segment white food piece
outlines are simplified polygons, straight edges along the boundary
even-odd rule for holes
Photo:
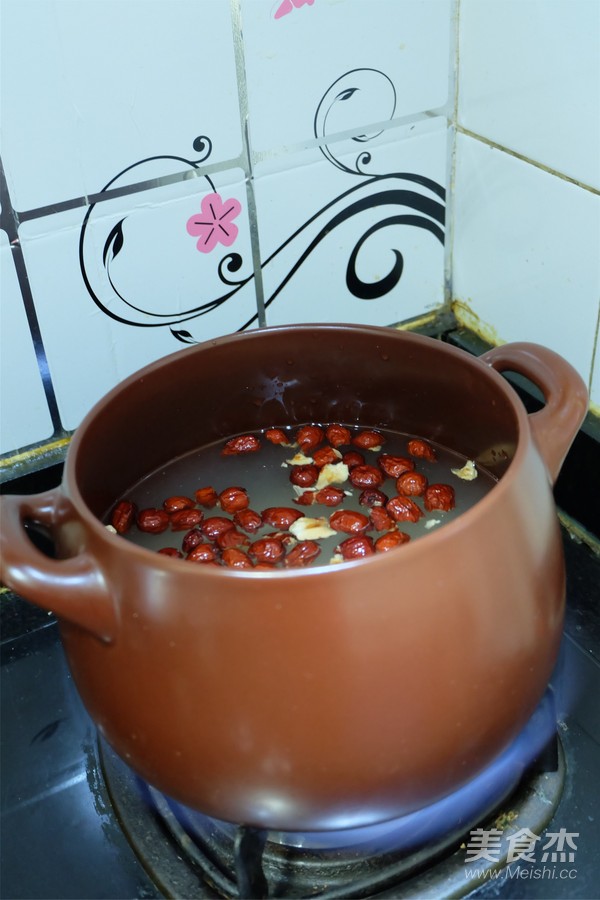
[[[290,465],[305,465],[312,464],[314,461],[312,457],[305,456],[302,452],[298,452],[292,459],[285,460]]]
[[[338,463],[327,463],[321,470],[318,479],[314,487],[315,490],[319,490],[331,484],[342,483],[348,479],[349,475],[349,470],[347,464],[340,462]]]
[[[339,553],[334,553],[330,559],[329,562],[331,564],[338,564],[344,562],[344,557]]]
[[[441,523],[442,520],[438,519],[430,519],[425,523],[424,528],[426,529],[430,529],[437,525]]]
[[[117,534],[117,530],[111,524],[107,524],[109,525],[106,525],[106,530],[110,532],[110,533]]]
[[[317,518],[305,517],[303,516],[294,521],[290,526],[289,530],[299,541],[323,539],[335,535],[335,531],[329,527],[327,519],[323,517]]]
[[[474,480],[479,476],[474,461],[468,460],[462,468],[451,468],[452,473],[463,480],[468,481]]]

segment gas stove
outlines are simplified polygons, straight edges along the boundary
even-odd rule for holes
[[[1,896],[8,898],[108,898],[319,897],[325,900],[378,897],[460,897],[581,898],[597,896],[600,872],[597,848],[600,844],[600,613],[598,602],[600,557],[563,528],[567,573],[567,612],[562,647],[551,684],[531,721],[503,756],[456,795],[402,820],[341,833],[281,834],[220,822],[183,807],[143,782],[103,743],[82,705],[68,669],[55,619],[6,591],[2,598],[2,765]]]

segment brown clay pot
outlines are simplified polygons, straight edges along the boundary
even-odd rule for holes
[[[266,329],[212,341],[159,360],[120,384],[95,406],[72,439],[60,488],[37,496],[5,496],[2,502],[2,578],[14,591],[58,614],[65,650],[81,697],[101,732],[121,756],[148,781],[176,799],[218,818],[289,831],[363,825],[398,816],[433,802],[465,783],[499,754],[521,730],[543,694],[555,662],[562,630],[565,589],[563,556],[551,485],[586,411],[587,391],[575,370],[554,352],[532,344],[504,345],[478,359],[439,341],[390,329],[357,326],[309,325]],[[198,566],[155,554],[108,532],[100,519],[140,476],[199,446],[248,430],[284,424],[335,421],[416,433],[485,463],[500,478],[496,486],[475,506],[445,526],[398,550],[357,562],[304,570],[248,572]],[[529,417],[501,370],[521,372],[542,388],[546,407]],[[53,534],[59,559],[51,560],[34,549],[21,525],[27,517],[45,524]]]

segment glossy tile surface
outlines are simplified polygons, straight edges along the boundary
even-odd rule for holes
[[[591,0],[461,0],[459,39],[459,124],[466,128],[588,185],[600,188],[600,4]]]
[[[355,127],[367,129],[375,123],[440,107],[447,102],[451,19],[451,3],[446,0],[313,0],[312,4],[297,2],[278,3],[271,0],[240,0],[248,90],[251,141],[254,149],[261,151],[306,141],[324,130],[330,135]],[[331,112],[331,102],[341,97],[346,103],[339,102]],[[382,85],[377,73],[385,75],[388,84]],[[290,10],[284,15],[276,15],[281,8]]]
[[[0,452],[4,453],[40,441],[51,436],[53,432],[52,423],[38,366],[33,342],[12,258],[11,249],[5,232],[0,232],[0,355],[2,370],[0,381]]]
[[[386,325],[431,311],[443,303],[446,127],[442,119],[388,131],[370,143],[348,140],[310,151],[257,168],[255,184],[267,325],[333,321]]]
[[[145,0],[2,0],[2,154],[14,207],[20,210],[32,209],[100,191],[116,174],[139,161],[160,154],[172,154],[185,160],[194,156],[193,141],[202,134],[212,141],[212,159],[221,161],[238,155],[241,145],[236,73],[229,4],[220,0],[172,0],[168,3]]]
[[[453,296],[468,305],[493,340],[503,341],[526,340],[544,344],[560,353],[573,364],[587,383],[590,375],[598,315],[598,299],[600,295],[600,269],[598,251],[600,244],[600,205],[595,194],[556,177],[472,138],[459,134],[457,148],[454,246],[453,251]]]
[[[66,429],[74,428],[96,400],[120,380],[155,359],[192,344],[247,327],[255,322],[256,307],[245,188],[239,172],[228,177],[196,178],[124,198],[103,201],[87,210],[72,210],[59,215],[24,223],[19,230],[61,416]],[[197,249],[198,242],[205,242],[215,222],[207,202],[225,225],[233,242],[227,245],[212,237],[202,252]]]

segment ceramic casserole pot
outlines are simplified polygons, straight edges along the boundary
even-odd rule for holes
[[[308,325],[264,329],[211,341],[161,359],[125,380],[93,407],[72,439],[60,488],[34,496],[5,496],[2,500],[2,580],[17,593],[57,614],[67,657],[81,697],[102,734],[122,758],[154,786],[191,807],[221,819],[288,831],[372,824],[424,807],[463,785],[501,753],[524,726],[544,693],[556,659],[563,623],[566,578],[552,485],[586,412],[587,392],[575,370],[554,352],[534,344],[507,344],[477,358],[440,341],[388,328],[341,325]],[[142,477],[195,448],[248,431],[282,425],[332,422],[410,432],[462,453],[494,474],[499,481],[481,500],[450,523],[394,551],[351,562],[295,570],[245,571],[198,565],[161,556],[109,532],[102,522],[110,508]],[[542,390],[546,406],[530,416],[501,371],[521,372]],[[22,525],[28,518],[47,527],[55,543],[56,560],[35,549]]]

